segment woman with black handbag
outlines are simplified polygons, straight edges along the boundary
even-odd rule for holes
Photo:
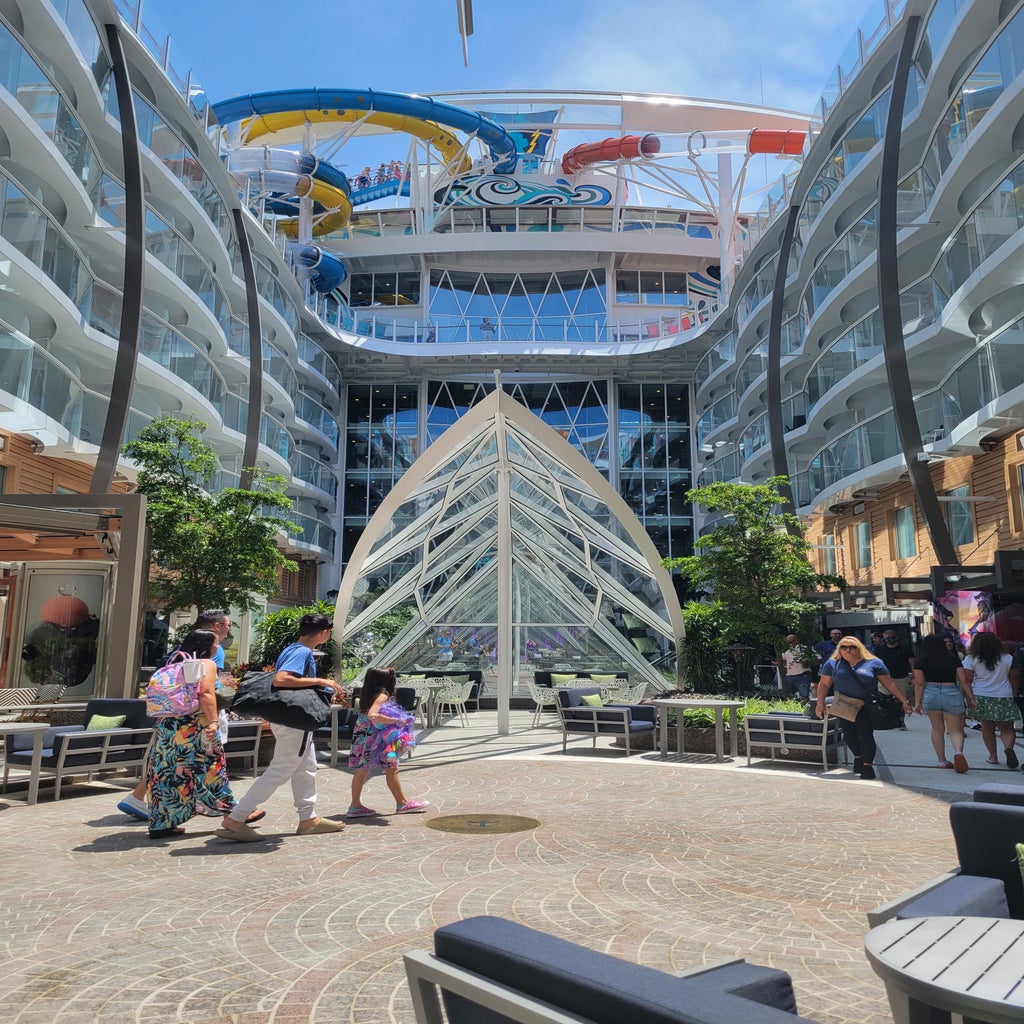
[[[854,755],[853,769],[865,780],[876,779],[873,763],[877,748],[875,740],[871,706],[879,683],[901,702],[905,714],[911,713],[912,709],[882,661],[871,654],[857,637],[845,636],[838,641],[835,655],[821,666],[817,694],[816,715],[822,719],[826,712],[826,697],[830,689],[835,688],[836,698],[832,707],[836,717],[841,717],[845,742]]]

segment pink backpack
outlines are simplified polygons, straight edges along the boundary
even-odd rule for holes
[[[176,651],[169,659],[166,665],[158,669],[151,677],[146,689],[147,713],[151,718],[185,717],[199,711],[199,685],[204,673],[202,662],[181,651]]]

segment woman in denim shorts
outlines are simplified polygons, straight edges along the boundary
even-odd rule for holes
[[[916,699],[915,712],[927,714],[931,725],[931,739],[938,761],[938,768],[953,768],[959,773],[966,773],[969,767],[963,752],[965,740],[965,700],[960,688],[959,678],[960,660],[955,651],[947,649],[944,639],[934,634],[923,638],[919,655],[915,660],[913,673]],[[945,759],[945,732],[949,733],[953,754],[952,764]],[[969,701],[973,707],[975,701],[972,694]]]

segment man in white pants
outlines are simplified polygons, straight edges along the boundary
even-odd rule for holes
[[[341,832],[345,824],[317,816],[315,808],[317,797],[316,777],[317,767],[315,748],[312,735],[298,729],[272,724],[271,728],[275,737],[275,752],[270,765],[261,777],[257,779],[231,812],[223,818],[223,827],[215,832],[218,836],[240,842],[258,841],[264,837],[244,822],[249,814],[283,784],[290,781],[295,805],[299,819],[297,836]],[[331,633],[331,620],[324,614],[305,614],[299,621],[299,640],[284,649],[276,662],[274,684],[278,688],[330,687],[340,694],[341,688],[331,680],[318,678],[313,650],[328,639]]]

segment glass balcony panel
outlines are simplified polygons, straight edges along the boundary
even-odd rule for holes
[[[1024,384],[1024,320],[1020,320],[986,342],[991,354],[996,393],[1004,394]]]

